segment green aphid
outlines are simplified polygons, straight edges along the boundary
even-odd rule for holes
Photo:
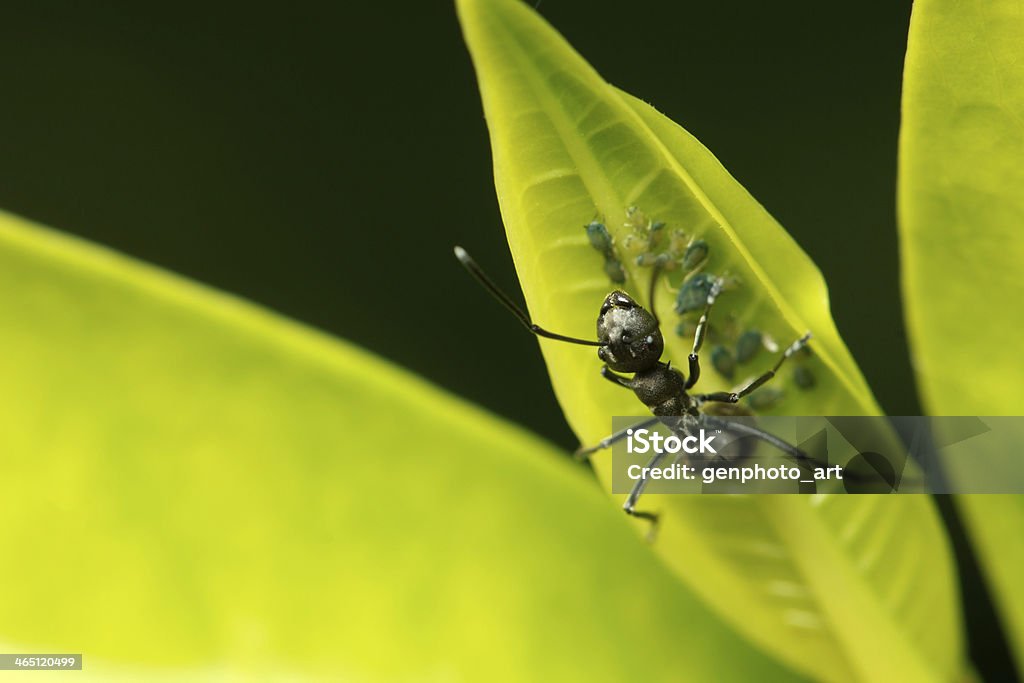
[[[671,254],[663,253],[646,252],[636,257],[635,262],[638,266],[645,267],[652,267],[656,265],[663,271],[671,271],[675,270],[677,264],[676,260]]]
[[[747,402],[750,408],[756,411],[761,411],[768,410],[778,405],[784,396],[784,392],[780,389],[768,386],[763,386],[749,395]]]
[[[814,387],[816,383],[816,379],[810,369],[803,365],[799,365],[794,369],[793,376],[795,384],[802,390],[808,390]]]
[[[662,270],[671,271],[675,269],[677,262],[675,258],[670,254],[666,253],[664,253],[657,255],[656,262]]]
[[[626,250],[634,253],[642,249],[650,252],[655,250],[659,243],[666,223],[658,221],[653,222],[641,211],[635,206],[630,206],[626,212],[626,219],[623,225],[627,232],[623,245]]]
[[[728,403],[709,402],[702,406],[702,412],[711,415],[725,417],[749,417],[753,415],[752,410],[746,405],[739,403],[732,404]]]
[[[723,346],[717,345],[711,349],[711,358],[712,364],[719,374],[726,378],[731,380],[734,375],[736,367],[735,359],[730,351]]]
[[[611,252],[613,247],[613,243],[612,238],[605,225],[595,220],[584,226],[591,245],[596,250],[604,254]]]
[[[636,257],[635,261],[638,266],[647,267],[653,266],[659,262],[661,256],[652,252],[646,252]]]
[[[763,346],[763,336],[761,332],[756,330],[749,330],[741,335],[737,343],[736,350],[736,359],[738,363],[748,363],[760,351]]]
[[[707,243],[701,239],[693,242],[687,247],[683,257],[682,263],[684,270],[690,271],[696,268],[704,262],[707,258],[709,250]]]
[[[623,284],[626,280],[626,275],[622,265],[610,252],[605,255],[604,271],[613,283]]]
[[[646,248],[645,240],[643,240],[635,234],[628,234],[620,241],[621,250],[627,254],[635,254]]]
[[[702,273],[693,276],[684,282],[679,291],[674,310],[681,315],[698,310],[703,310],[707,303],[708,297],[716,281],[715,277],[709,274]]]
[[[645,215],[639,210],[637,206],[629,206],[626,211],[626,220],[624,223],[624,227],[632,231],[639,233],[648,227],[648,221]]]
[[[686,234],[682,231],[677,229],[672,231],[669,241],[668,247],[668,251],[678,256],[680,254],[684,253],[687,247],[688,242]]]

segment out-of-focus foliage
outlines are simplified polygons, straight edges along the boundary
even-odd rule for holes
[[[788,680],[789,673],[746,644],[694,599],[643,547],[585,475],[544,443],[432,388],[372,356],[249,305],[6,215],[0,215],[0,467],[5,491],[0,499],[0,642],[4,651],[83,652],[86,672],[99,679],[320,677],[359,680],[531,680],[541,671],[554,680]]]
[[[924,405],[935,415],[1024,415],[1024,359],[1019,338],[1024,328],[1024,56],[1024,16],[1020,3],[1009,0],[919,0],[914,6],[905,71],[901,137],[899,198],[904,296],[916,372]],[[1024,498],[974,495],[957,498],[1014,643],[1019,666],[1024,666],[1024,587],[1019,579],[1024,560]]]
[[[757,328],[784,344],[809,329],[814,332],[816,388],[801,394],[786,371],[774,383],[788,394],[778,410],[792,414],[871,414],[879,410],[830,319],[825,286],[816,268],[782,229],[694,138],[650,107],[610,87],[548,24],[515,0],[459,0],[460,16],[477,72],[491,136],[497,189],[511,249],[531,313],[539,323],[565,334],[591,338],[599,304],[612,285],[582,226],[596,217],[608,226],[627,276],[624,287],[645,304],[648,272],[635,265],[626,245],[634,228],[624,228],[627,209],[636,205],[647,217],[706,241],[711,249],[705,271],[729,276],[738,284],[721,296],[714,314],[724,329],[731,314],[739,329]],[[959,615],[949,550],[930,499],[923,497],[667,497],[646,499],[643,506],[663,514],[655,549],[682,579],[751,640],[794,667],[823,680],[952,680],[963,668]],[[542,347],[559,401],[581,441],[589,444],[608,434],[612,416],[643,413],[634,395],[601,379],[593,349],[542,341]],[[675,337],[669,294],[659,287],[658,311],[669,339],[666,356],[685,368],[689,338]],[[728,383],[705,366],[701,389],[724,389]],[[767,351],[743,373],[754,375],[772,362]],[[597,470],[608,483],[608,455],[597,456]]]

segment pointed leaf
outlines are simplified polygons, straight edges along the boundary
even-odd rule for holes
[[[0,468],[3,478],[0,521],[0,651],[83,652],[86,672],[97,680],[173,678],[520,681],[533,679],[628,680],[791,679],[791,674],[748,647],[660,568],[585,475],[545,444],[368,354],[249,305],[0,213],[0,409]]]
[[[920,0],[914,5],[906,63],[900,148],[899,203],[904,294],[908,328],[922,400],[934,415],[1024,415],[1024,362],[1018,341],[1024,329],[1024,274],[1024,78],[1024,17],[1019,3],[1002,0]],[[1009,497],[970,495],[957,499],[1009,630],[1020,668],[1024,668],[1024,588],[1018,578],[1024,563],[1024,500]]]

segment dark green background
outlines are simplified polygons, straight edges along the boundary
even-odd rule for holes
[[[173,12],[135,4],[41,3],[6,11],[0,26],[0,206],[88,238],[245,297],[356,342],[571,448],[576,445],[554,400],[536,344],[500,307],[487,300],[451,257],[451,244],[462,243],[510,289],[516,286],[494,196],[487,135],[470,62],[450,2],[390,3],[175,4]],[[918,412],[902,329],[897,271],[894,199],[899,90],[909,3],[868,3],[837,12],[814,3],[630,3],[544,1],[539,10],[613,83],[649,101],[698,136],[801,243],[827,275],[838,325],[883,405],[895,415]]]
[[[450,2],[433,0],[401,3],[335,2],[150,4],[57,2],[5,3],[0,21],[0,206],[243,296],[355,342],[572,449],[576,444],[554,400],[536,343],[465,275],[451,256],[451,245],[461,242],[510,290],[515,282],[494,195],[487,136],[473,75]],[[844,3],[545,1],[538,8],[609,81],[652,103],[701,139],[790,232],[820,266],[831,288],[835,320],[883,406],[893,415],[919,412],[901,319],[894,202],[900,81],[910,2]],[[1004,651],[980,655],[983,670],[999,672],[1007,664]],[[971,616],[985,630],[974,649],[993,647],[986,613]],[[975,578],[967,576],[968,609],[984,601]]]

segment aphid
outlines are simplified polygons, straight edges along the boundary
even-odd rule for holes
[[[628,252],[636,253],[644,250],[651,251],[650,220],[635,206],[629,206],[626,211],[626,219],[623,224],[626,233],[623,242],[623,248]]]
[[[717,344],[711,351],[711,360],[713,365],[720,375],[728,379],[732,379],[735,373],[736,365],[735,359],[732,353],[726,347]]]
[[[656,267],[665,272],[675,271],[681,264],[686,272],[692,272],[701,266],[706,259],[708,251],[706,242],[700,240],[688,244],[686,236],[682,231],[674,230],[669,238],[667,247],[659,251],[661,238],[660,234],[666,225],[661,222],[653,222],[647,230],[646,251],[637,255],[634,260],[639,267]],[[634,233],[629,244],[636,245],[640,238]]]
[[[794,370],[793,374],[794,382],[801,390],[808,390],[814,387],[816,383],[816,379],[810,369],[803,365],[798,365]]]
[[[626,208],[626,219],[623,224],[626,229],[635,233],[641,234],[648,229],[651,223],[643,212],[635,205]]]
[[[707,243],[702,240],[696,240],[687,246],[682,261],[683,268],[688,272],[694,270],[704,262],[707,258],[709,251]]]
[[[604,271],[611,281],[620,284],[625,282],[626,276],[621,263],[614,253],[614,242],[606,227],[600,221],[595,220],[584,226],[591,246],[604,255]]]
[[[748,330],[742,334],[737,342],[736,349],[736,359],[738,363],[744,364],[750,361],[761,349],[763,345],[763,336],[761,332],[757,330]]]
[[[668,248],[675,253],[682,253],[689,243],[686,233],[678,229],[674,229],[670,235]]]
[[[752,395],[746,400],[751,409],[758,412],[769,410],[779,404],[784,396],[784,392],[776,387],[766,387],[763,390]]]
[[[606,255],[604,265],[604,270],[606,274],[612,282],[620,284],[624,283],[626,279],[626,275],[622,265],[615,257]]]
[[[637,265],[646,267],[658,265],[670,269],[675,268],[675,257],[668,253],[657,253],[665,223],[649,220],[647,216],[635,206],[630,206],[626,212],[626,219],[623,225],[627,232],[623,244],[624,250],[630,254],[637,254],[634,261]]]
[[[623,242],[623,249],[629,255],[635,255],[634,262],[639,267],[656,267],[662,271],[672,271],[681,266],[688,274],[696,271],[706,261],[709,251],[707,243],[703,240],[688,241],[685,233],[679,230],[673,230],[665,246],[663,236],[666,226],[664,222],[652,221],[635,206],[630,206],[626,213],[626,219],[623,226],[627,232]],[[704,304],[700,303],[697,310]]]
[[[682,315],[702,309],[716,286],[720,289],[722,282],[713,276],[705,273],[700,273],[691,277],[684,282],[679,291],[675,305],[675,312]]]
[[[647,267],[653,266],[659,263],[659,260],[663,260],[664,254],[656,254],[652,252],[645,252],[636,257],[635,262],[638,266]]]
[[[594,249],[604,254],[612,250],[613,246],[612,238],[605,225],[595,220],[584,226],[587,235],[591,245]]]
[[[701,376],[699,356],[704,340],[709,315],[721,288],[721,280],[712,280],[704,300],[703,312],[695,330],[692,349],[688,357],[688,376],[660,360],[665,346],[658,318],[621,290],[612,291],[604,298],[597,320],[597,341],[552,332],[538,325],[486,276],[465,250],[456,245],[454,254],[471,275],[516,317],[529,331],[538,336],[575,344],[597,347],[597,355],[604,364],[601,370],[603,378],[632,392],[655,416],[630,429],[639,429],[661,423],[680,433],[694,434],[698,428],[720,429],[766,442],[802,465],[816,463],[798,448],[773,435],[753,427],[715,418],[702,409],[705,404],[733,407],[774,377],[784,362],[807,344],[811,336],[809,332],[792,343],[780,356],[772,367],[736,392],[689,393]],[[636,482],[623,507],[628,514],[656,521],[655,514],[637,511],[636,505],[647,483],[647,477]],[[594,446],[579,449],[576,456],[584,458],[625,438],[628,430],[622,430],[607,437]],[[667,455],[664,451],[653,456],[647,467],[654,468]],[[648,301],[652,303],[658,272],[652,274]]]

